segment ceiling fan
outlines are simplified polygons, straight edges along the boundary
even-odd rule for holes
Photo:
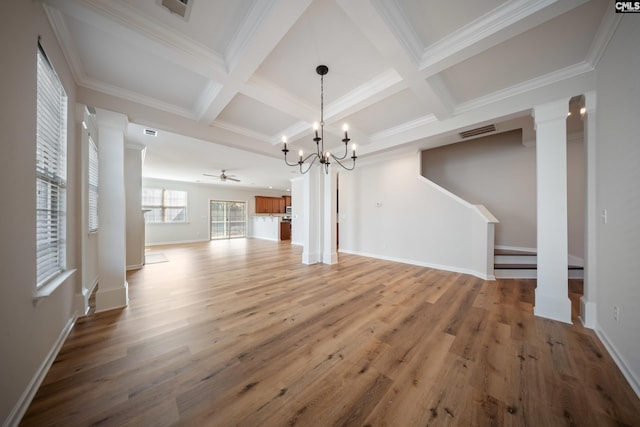
[[[240,182],[240,180],[236,178],[233,177],[233,175],[227,175],[225,174],[226,170],[221,170],[221,174],[219,175],[215,175],[203,173],[204,176],[214,177],[212,178],[218,179],[223,182],[227,181],[227,180],[236,182]]]

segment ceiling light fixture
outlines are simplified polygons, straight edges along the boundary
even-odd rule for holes
[[[323,165],[327,174],[329,169],[330,161],[332,159],[343,168],[347,170],[353,170],[355,167],[355,161],[357,158],[355,150],[355,144],[352,145],[352,163],[351,168],[340,162],[347,157],[348,151],[348,144],[350,140],[348,136],[348,125],[343,125],[344,135],[342,141],[345,147],[345,151],[343,157],[338,157],[331,153],[324,151],[324,115],[323,111],[324,107],[324,88],[323,83],[324,77],[329,71],[328,67],[324,65],[319,65],[316,69],[317,74],[321,76],[321,113],[319,127],[317,121],[314,125],[315,136],[313,140],[316,144],[316,151],[303,158],[303,151],[299,150],[299,159],[297,163],[289,163],[287,159],[287,154],[290,150],[287,147],[287,140],[285,135],[282,140],[284,145],[283,150],[285,163],[289,166],[299,166],[301,174],[306,174],[317,159]],[[320,135],[317,131],[320,130]]]

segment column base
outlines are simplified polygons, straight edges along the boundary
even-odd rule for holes
[[[337,252],[333,251],[335,252],[325,252],[323,255],[323,263],[326,264],[337,264],[338,262],[338,256]]]
[[[596,304],[585,299],[584,295],[580,301],[580,318],[582,323],[585,328],[595,329],[596,325]]]
[[[322,262],[322,259],[320,254],[316,253],[311,253],[304,251],[303,250],[302,257],[302,263],[308,265],[310,265]]]
[[[128,282],[125,281],[122,287],[103,289],[99,287],[96,293],[96,312],[108,311],[114,309],[126,307],[128,304]]]
[[[560,321],[565,323],[572,324],[571,317],[571,302],[568,297],[562,298],[558,298],[552,297],[536,292],[535,297],[534,315],[554,320]]]

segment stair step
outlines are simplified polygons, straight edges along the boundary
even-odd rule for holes
[[[523,270],[537,270],[537,264],[531,263],[523,263],[519,264],[513,263],[502,263],[498,264],[494,264],[494,269],[508,270],[512,269]],[[568,268],[570,270],[583,270],[582,266],[569,265]]]

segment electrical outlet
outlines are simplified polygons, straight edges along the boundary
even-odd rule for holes
[[[618,306],[614,306],[613,311],[613,316],[615,321],[618,322],[619,322],[619,308]]]

